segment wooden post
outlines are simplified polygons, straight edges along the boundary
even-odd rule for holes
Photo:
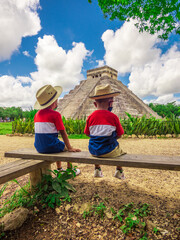
[[[42,176],[42,172],[40,168],[36,170],[32,172],[31,171],[29,175],[30,177],[30,185],[32,191],[33,188],[34,187],[39,183],[41,182]]]
[[[48,170],[51,170],[51,163],[47,162],[47,164],[44,164],[46,165],[42,167],[44,168],[40,168],[32,172],[30,172],[30,181],[31,189],[39,183],[40,183],[42,178],[42,174],[51,175],[51,172]]]
[[[41,167],[42,174],[51,175],[51,172],[48,170],[51,170],[51,163],[53,162],[49,163],[51,162],[47,162],[47,163],[42,169]]]

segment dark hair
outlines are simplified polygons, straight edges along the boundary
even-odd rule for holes
[[[109,98],[99,99],[94,100],[99,103],[105,102],[110,100],[108,99],[112,99],[112,97]]]

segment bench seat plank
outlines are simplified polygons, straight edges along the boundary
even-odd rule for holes
[[[47,165],[47,164],[45,161],[41,160],[25,160],[27,161],[21,160],[16,160],[18,161],[11,162],[6,164],[0,165],[0,184],[4,183],[21,176],[33,171],[37,169]]]
[[[42,154],[38,153],[35,149],[18,149],[20,150],[16,150],[10,151],[5,153],[5,157],[19,158],[41,160],[53,162],[55,161],[70,162],[90,164],[108,165],[113,166],[119,166],[139,168],[159,169],[166,170],[171,170],[180,171],[180,156],[168,156],[164,155],[159,156],[155,155],[146,155],[128,154],[115,158],[99,158],[91,156],[88,151],[76,152],[77,153],[71,152],[66,152],[50,154]]]
[[[20,164],[18,165],[23,164],[24,160],[20,159],[22,160],[20,160],[9,162],[5,164],[0,165],[0,172],[1,172],[10,168],[14,168],[12,167],[17,165],[18,164]]]

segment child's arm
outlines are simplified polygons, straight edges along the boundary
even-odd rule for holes
[[[80,149],[76,149],[71,146],[67,135],[66,130],[60,130],[60,133],[67,148],[69,152],[80,152],[81,150]]]
[[[86,122],[86,125],[84,131],[84,135],[85,133],[87,137],[88,135],[89,137],[90,133],[88,125],[88,121],[89,117]]]
[[[123,136],[121,135],[122,136],[117,136],[117,139],[121,138]]]
[[[116,115],[116,121],[115,122],[116,128],[117,138],[116,136],[117,139],[121,138],[124,133],[124,130],[120,122],[118,117]]]

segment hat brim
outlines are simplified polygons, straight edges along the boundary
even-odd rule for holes
[[[51,101],[50,101],[46,104],[42,106],[40,105],[38,101],[36,101],[34,105],[34,109],[39,110],[44,109],[48,107],[55,101],[59,98],[63,90],[61,86],[55,86],[54,88],[57,92],[57,93]]]
[[[101,95],[91,96],[88,97],[91,99],[96,99],[94,100],[109,98],[117,96],[121,93],[119,92],[113,92],[113,93]]]

